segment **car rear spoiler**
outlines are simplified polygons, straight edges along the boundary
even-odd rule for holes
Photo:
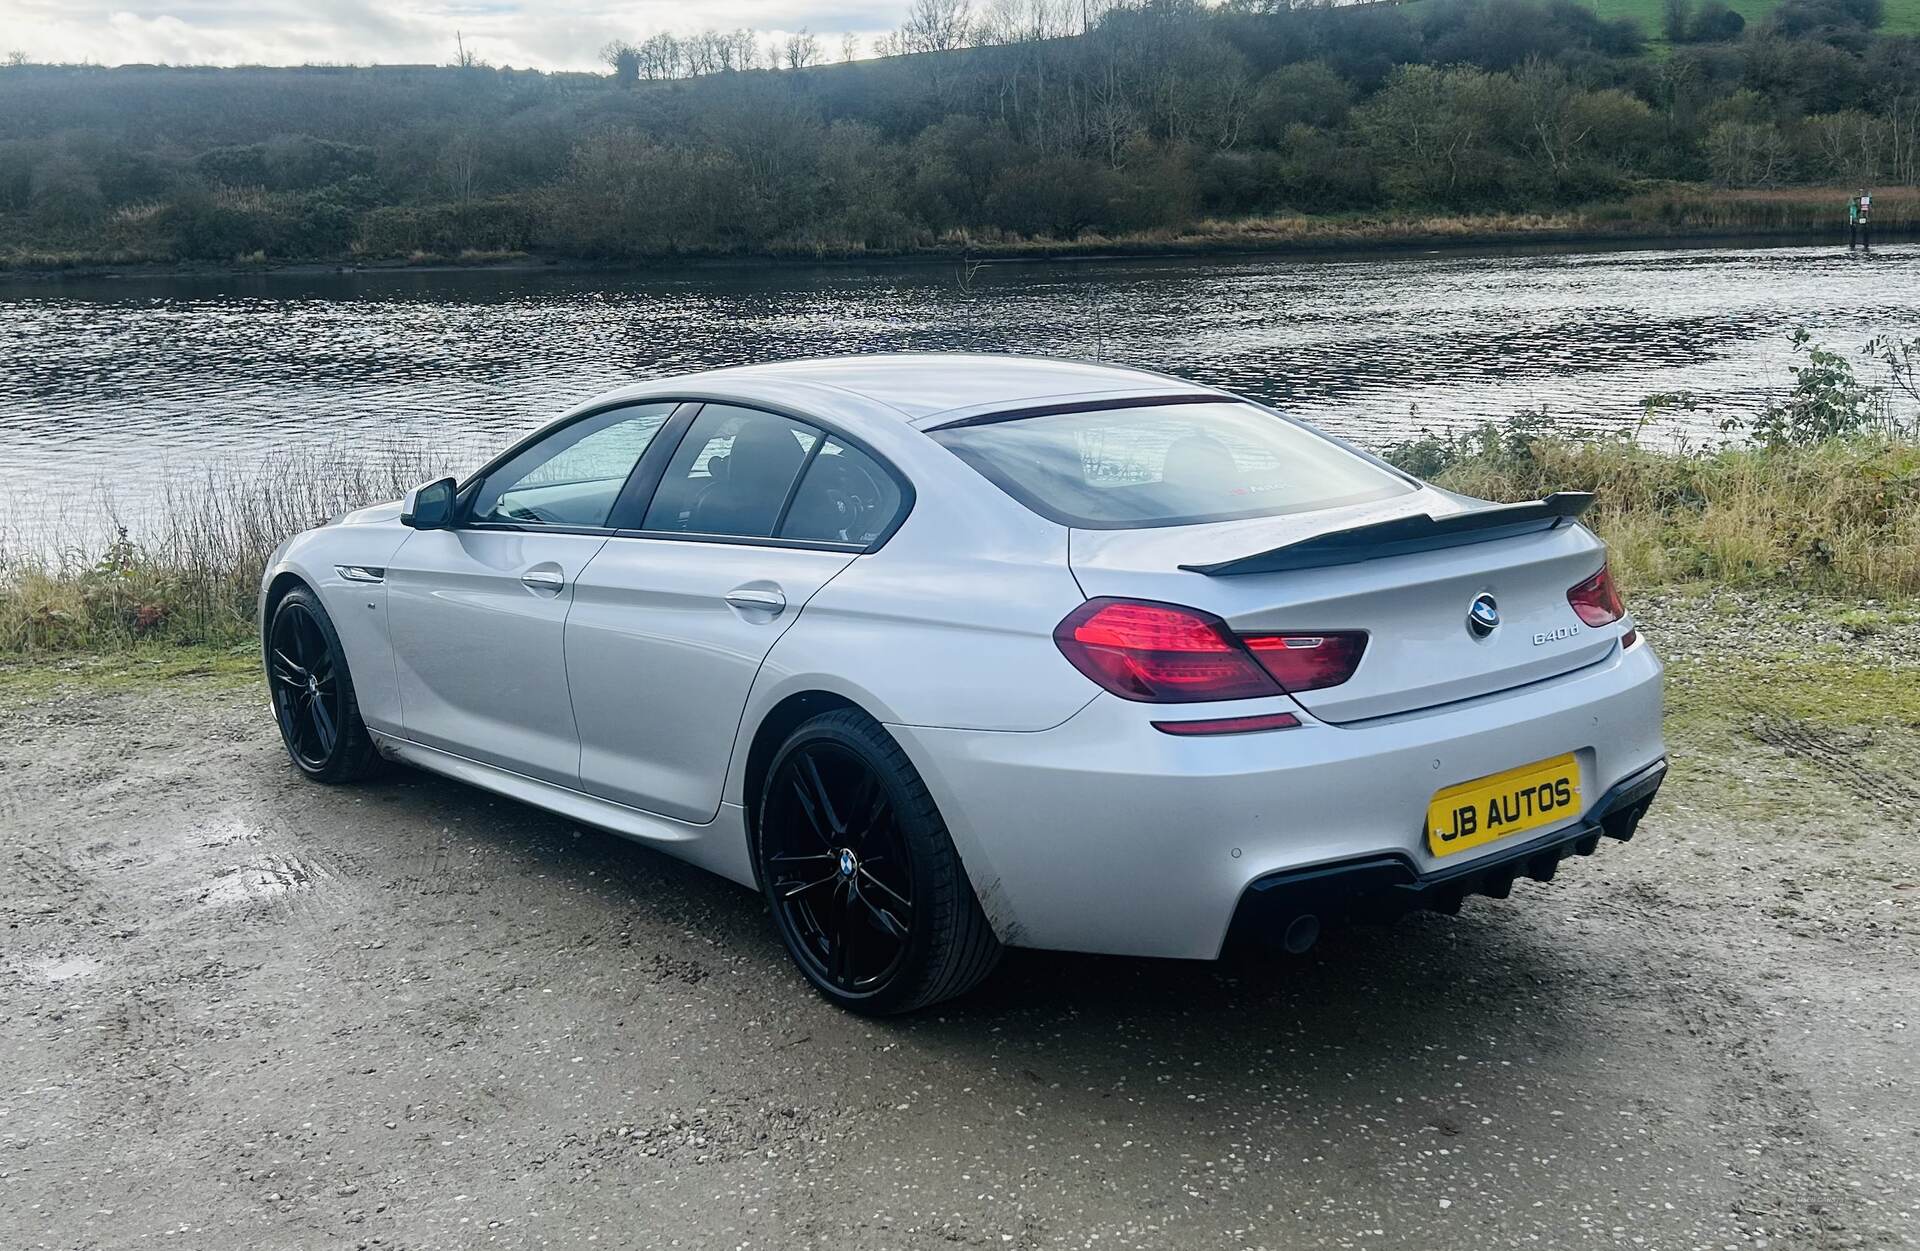
[[[1181,565],[1181,569],[1213,576],[1265,573],[1357,563],[1367,560],[1496,540],[1557,527],[1582,514],[1595,500],[1590,492],[1557,492],[1539,501],[1491,506],[1437,518],[1427,514],[1400,517],[1318,535],[1255,554],[1206,565]]]

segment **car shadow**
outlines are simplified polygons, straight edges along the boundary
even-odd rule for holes
[[[907,1017],[872,1022],[844,1015],[809,993],[782,948],[760,896],[648,847],[429,775],[409,774],[387,792],[390,802],[497,842],[521,864],[579,889],[596,907],[623,912],[629,928],[676,936],[691,932],[727,950],[761,986],[750,988],[755,997],[793,997],[793,1017],[814,1031],[817,1046],[838,1034],[833,1021],[861,1022],[843,1033],[849,1043],[875,1027],[934,1058],[1001,1053],[1014,1038],[1046,1039],[1046,1049],[1084,1059],[1204,1049],[1203,1067],[1245,1065],[1280,1048],[1323,1056],[1340,1074],[1370,1057],[1400,1061],[1430,1053],[1488,1055],[1489,1047],[1513,1053],[1587,1048],[1593,1009],[1582,992],[1607,954],[1589,948],[1603,938],[1568,925],[1565,885],[1520,884],[1509,901],[1469,900],[1458,917],[1414,914],[1389,925],[1331,928],[1309,952],[1295,956],[1246,943],[1216,962],[1094,956],[1014,949],[985,983],[967,995]]]

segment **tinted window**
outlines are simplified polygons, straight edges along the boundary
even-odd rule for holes
[[[866,544],[873,542],[889,527],[901,505],[901,493],[896,480],[866,453],[829,438],[808,467],[779,533],[784,538]]]
[[[575,422],[522,451],[487,477],[474,501],[471,517],[473,521],[603,526],[633,467],[675,407],[672,402],[617,409]]]
[[[720,405],[705,405],[681,442],[647,512],[643,527],[651,530],[770,538],[792,487],[819,435],[812,428],[769,413]]]
[[[1307,511],[1385,498],[1417,489],[1405,480],[1307,429],[1251,405],[1225,401],[1043,415],[936,432],[932,436],[1031,509],[1065,524],[1101,528],[1152,527]]]

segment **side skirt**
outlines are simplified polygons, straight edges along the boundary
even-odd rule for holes
[[[745,834],[744,808],[724,802],[712,821],[694,825],[650,813],[377,731],[371,732],[381,755],[639,842],[750,888],[757,888]]]

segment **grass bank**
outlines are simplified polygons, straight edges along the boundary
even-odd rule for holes
[[[1184,226],[1123,232],[1082,231],[1071,236],[978,230],[928,234],[886,248],[822,237],[766,243],[749,249],[689,246],[613,263],[544,250],[360,246],[335,254],[283,258],[258,251],[226,261],[188,260],[160,250],[94,245],[40,248],[0,242],[0,269],[27,278],[132,270],[148,272],[251,272],[290,268],[520,267],[555,264],[626,268],[649,261],[668,262],[755,259],[807,263],[838,260],[1023,259],[1171,254],[1312,252],[1759,237],[1809,242],[1845,240],[1847,187],[1810,187],[1757,191],[1661,183],[1619,197],[1559,210],[1467,213],[1284,213],[1203,219]],[[1920,188],[1889,188],[1874,194],[1874,240],[1891,244],[1920,234]]]
[[[1784,587],[1813,592],[1900,598],[1920,594],[1920,445],[1909,439],[1834,438],[1807,446],[1761,447],[1736,446],[1693,453],[1654,450],[1622,440],[1580,441],[1557,435],[1537,435],[1521,422],[1451,440],[1408,444],[1392,451],[1395,459],[1449,489],[1485,498],[1511,500],[1538,498],[1555,490],[1593,490],[1598,500],[1585,520],[1609,543],[1615,570],[1629,587],[1656,587],[1703,581],[1731,587]]]
[[[360,459],[344,454],[288,456],[254,466],[211,471],[199,477],[171,482],[150,517],[125,519],[117,539],[98,549],[69,547],[50,553],[27,536],[0,534],[0,657],[189,646],[222,648],[250,644],[254,634],[255,600],[264,566],[282,540],[352,508],[396,497],[432,473],[425,456],[398,450],[380,459]]]
[[[1559,489],[1592,489],[1600,499],[1587,519],[1609,543],[1621,579],[1633,590],[1699,583],[1900,600],[1920,594],[1920,442],[1898,437],[1837,437],[1806,446],[1729,447],[1707,452],[1659,451],[1616,438],[1583,441],[1522,420],[1455,438],[1418,440],[1391,450],[1395,460],[1451,489],[1501,501],[1534,498]],[[0,656],[20,657],[93,651],[134,652],[170,647],[245,648],[253,637],[255,596],[264,562],[282,538],[352,505],[394,496],[422,474],[398,465],[376,467],[288,462],[242,475],[215,475],[175,490],[164,513],[170,523],[144,541],[125,536],[103,552],[45,556],[26,551],[0,552]]]

